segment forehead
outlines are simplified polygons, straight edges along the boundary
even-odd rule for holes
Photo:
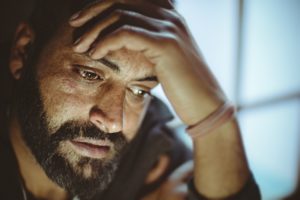
[[[120,68],[122,71],[122,67],[126,67],[127,71],[127,72],[131,72],[133,73],[137,71],[135,70],[141,71],[141,70],[145,72],[150,72],[154,71],[154,67],[152,63],[145,57],[143,53],[122,48],[116,51],[111,52],[107,55],[104,57],[116,64],[121,67]]]
[[[67,22],[61,25],[56,33],[45,47],[43,52],[42,61],[43,62],[46,60],[61,62],[66,59],[72,62],[72,59],[80,57],[82,62],[86,61],[90,63],[97,63],[97,60],[93,60],[89,57],[87,52],[83,53],[77,53],[73,51],[73,44],[75,39],[74,34],[75,29],[71,28]],[[120,67],[120,72],[130,73],[139,75],[141,75],[137,73],[145,73],[146,75],[153,76],[155,75],[154,64],[150,62],[150,60],[141,52],[131,50],[123,48],[115,51],[110,52],[104,57],[108,60]],[[101,64],[101,62],[98,63]]]

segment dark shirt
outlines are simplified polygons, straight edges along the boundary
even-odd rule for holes
[[[125,154],[126,160],[121,163],[114,180],[105,192],[94,199],[113,200],[132,200],[139,199],[144,195],[154,190],[161,185],[172,172],[179,166],[192,158],[191,152],[170,129],[166,127],[165,123],[172,118],[171,114],[162,102],[154,98],[151,103],[142,125],[136,137],[131,143],[130,148]],[[3,133],[1,139],[0,154],[1,163],[0,168],[0,200],[4,199],[23,200],[22,181],[20,177],[17,162],[9,142],[6,135]],[[156,181],[148,186],[144,184],[145,179],[151,169],[162,154],[166,154],[170,156],[171,163],[165,173]],[[240,200],[256,200],[260,199],[260,195],[259,190],[252,176],[242,190],[237,194],[227,199]],[[189,200],[201,200],[206,198],[196,192],[192,179],[188,184],[189,188]],[[30,200],[30,194],[28,194],[28,200]]]

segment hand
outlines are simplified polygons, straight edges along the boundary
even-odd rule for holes
[[[86,26],[93,22],[94,26],[84,33],[74,47],[75,52],[88,52],[92,58],[99,59],[105,56],[108,52],[126,48],[130,50],[143,52],[146,57],[152,62],[159,80],[168,98],[178,115],[185,124],[190,125],[195,124],[217,109],[224,102],[226,98],[204,61],[199,50],[182,18],[166,0],[162,8],[162,6],[146,0],[104,0],[89,6],[81,11],[76,18],[70,21],[71,26],[76,27]],[[245,155],[237,122],[234,119],[202,138],[198,138],[193,141],[195,166],[194,175],[194,181],[197,191],[208,198],[221,199],[236,193],[243,187],[250,174]]]
[[[193,163],[192,161],[188,161],[177,168],[163,184],[156,190],[141,199],[142,200],[182,200],[186,199],[188,194],[187,183],[188,181],[191,177],[193,169]]]
[[[119,1],[107,0],[95,3],[89,6],[78,13],[76,18],[70,21],[71,26],[78,27],[84,26],[92,21],[96,21],[94,26],[86,31],[75,44],[74,51],[79,52],[88,52],[93,59],[100,59],[110,52],[125,48],[130,50],[143,52],[146,57],[153,63],[159,80],[167,96],[180,118],[188,125],[194,124],[216,109],[226,99],[202,58],[197,46],[189,32],[182,17],[176,12],[170,3],[165,2],[164,7],[148,1]]]

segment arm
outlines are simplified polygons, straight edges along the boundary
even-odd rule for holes
[[[70,23],[74,27],[80,27],[108,8],[115,7],[108,16],[104,17],[90,30],[82,36],[80,42],[75,44],[74,50],[78,52],[89,52],[92,58],[97,59],[104,57],[108,52],[124,48],[136,51],[142,51],[148,59],[152,62],[159,80],[167,96],[178,115],[186,125],[193,125],[214,111],[222,104],[226,101],[226,98],[204,61],[198,48],[180,15],[167,2],[164,8],[156,5],[147,1],[137,1],[134,3],[131,1],[117,5],[123,6],[116,6],[115,1],[102,1],[88,7],[79,13]],[[249,177],[249,171],[240,137],[240,132],[235,119],[228,122],[204,137],[198,138],[194,140],[194,160],[195,164],[194,173],[194,183],[197,191],[208,198],[214,199],[227,197],[236,193],[244,186]],[[121,24],[121,26],[113,26],[117,24]]]

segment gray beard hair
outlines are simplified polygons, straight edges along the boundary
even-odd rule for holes
[[[109,134],[103,133],[96,127],[91,124],[80,124],[77,122],[67,122],[63,124],[57,132],[53,134],[49,133],[46,116],[44,111],[43,104],[39,90],[38,83],[35,79],[34,73],[25,74],[23,79],[17,83],[17,89],[16,108],[22,131],[22,136],[25,142],[38,162],[42,167],[49,178],[68,191],[71,195],[76,196],[82,200],[85,199],[92,199],[95,195],[100,194],[106,189],[112,181],[117,170],[121,157],[121,153],[124,148],[128,144],[123,133],[111,133]],[[88,180],[76,172],[76,171],[69,161],[57,152],[57,149],[61,141],[65,141],[77,137],[82,128],[86,131],[84,136],[99,139],[106,137],[113,142],[117,152],[115,156],[112,160],[104,162],[95,159],[87,158],[81,158],[77,165],[81,167],[87,164],[91,165],[94,174]]]

